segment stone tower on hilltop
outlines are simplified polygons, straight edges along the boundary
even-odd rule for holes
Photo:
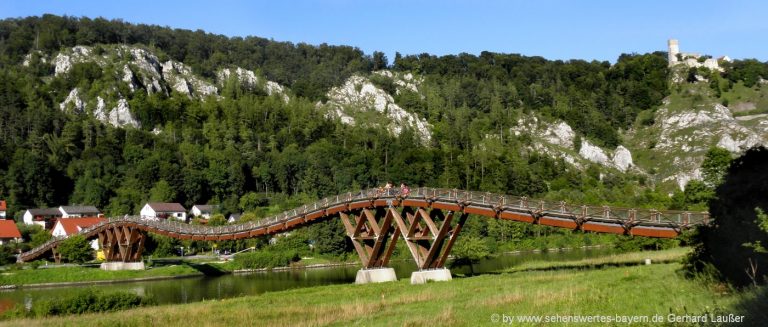
[[[677,39],[669,39],[668,42],[668,60],[669,66],[671,66],[675,64],[678,60],[677,55],[680,53],[679,48],[679,43]]]

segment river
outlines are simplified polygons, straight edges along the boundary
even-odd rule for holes
[[[304,287],[335,284],[349,284],[354,283],[358,266],[339,266],[335,267],[232,274],[215,277],[202,277],[107,284],[110,291],[122,290],[151,296],[160,304],[188,303],[205,300],[229,298]],[[599,256],[614,252],[613,248],[592,248],[550,252],[525,252],[501,255],[481,261],[472,266],[475,274],[498,271],[528,261],[565,260],[574,260]],[[96,287],[104,289],[105,285],[97,286],[74,286],[39,288],[21,288],[13,290],[0,291],[0,301],[15,303],[24,303],[27,308],[31,307],[37,299],[52,298],[72,293],[73,290]],[[410,278],[410,273],[416,269],[416,265],[410,260],[392,261],[390,265],[394,268],[399,279]],[[469,273],[469,266],[450,269],[454,275]]]

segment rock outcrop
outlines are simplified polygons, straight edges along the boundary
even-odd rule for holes
[[[351,125],[365,125],[376,126],[383,125],[393,134],[400,135],[404,128],[411,128],[425,145],[431,138],[431,126],[423,119],[405,110],[395,103],[393,97],[373,84],[368,78],[358,75],[353,75],[341,86],[333,88],[327,93],[328,101],[324,106],[328,109],[328,115],[337,118],[343,123]],[[366,119],[361,118],[360,112],[376,112],[381,119]]]
[[[75,113],[80,113],[84,112],[85,108],[85,103],[80,97],[78,88],[73,88],[70,92],[64,101],[59,104],[60,110],[67,112],[71,109]]]

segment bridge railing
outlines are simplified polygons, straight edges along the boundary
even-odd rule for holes
[[[406,197],[442,201],[456,202],[465,205],[483,206],[497,210],[513,210],[535,215],[544,215],[565,216],[570,218],[626,224],[651,223],[664,226],[677,227],[709,223],[709,214],[705,212],[665,211],[604,206],[573,205],[562,201],[541,200],[524,197],[473,191],[466,191],[454,189],[426,188],[416,188],[406,195],[400,193],[400,189],[394,188],[389,190],[371,189],[351,192],[324,198],[313,203],[304,205],[261,220],[232,225],[218,226],[193,225],[165,219],[152,220],[137,216],[114,217],[84,229],[79,233],[90,235],[108,224],[118,222],[130,222],[181,234],[194,235],[222,235],[248,231],[284,223],[308,214],[355,201],[385,198],[390,199]],[[30,254],[47,250],[66,237],[58,237],[24,254]]]

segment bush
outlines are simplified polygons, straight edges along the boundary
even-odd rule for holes
[[[292,262],[296,262],[300,259],[296,251],[263,251],[237,254],[234,259],[235,265],[241,269],[252,269],[269,268],[289,266]]]
[[[76,235],[66,239],[58,246],[58,250],[62,257],[64,259],[70,262],[82,263],[93,259],[94,253],[89,241],[83,235]]]
[[[67,296],[63,297],[39,300],[33,304],[32,310],[28,313],[20,312],[21,309],[8,313],[11,316],[28,316],[41,317],[59,315],[78,314],[98,312],[105,312],[121,310],[150,305],[154,305],[155,301],[150,297],[137,295],[129,292],[112,292],[108,293],[93,289],[89,289]]]
[[[16,258],[14,255],[13,250],[10,246],[4,245],[6,246],[0,246],[0,266],[5,265],[11,264],[16,262]]]

